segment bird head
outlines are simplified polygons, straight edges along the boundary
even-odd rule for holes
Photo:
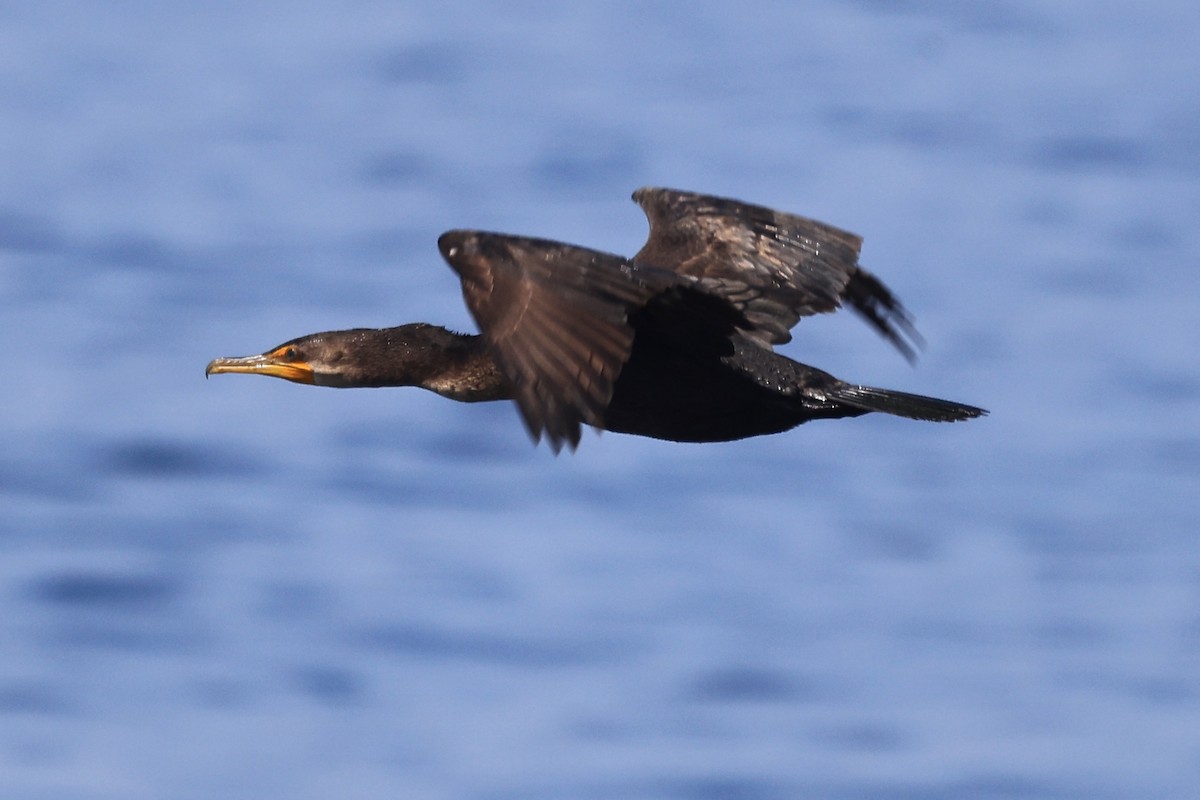
[[[266,375],[304,384],[334,387],[363,387],[420,385],[426,378],[431,364],[437,357],[437,345],[450,334],[441,328],[423,323],[415,323],[392,328],[378,329],[361,328],[315,333],[290,340],[258,355],[216,358],[207,365],[206,374],[239,373]]]

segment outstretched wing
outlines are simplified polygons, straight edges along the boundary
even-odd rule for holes
[[[911,361],[922,342],[910,316],[893,294],[879,279],[857,264],[862,238],[818,221],[730,199],[649,186],[635,191],[632,198],[643,208],[650,222],[649,240],[633,259],[637,263],[698,278],[705,288],[726,298],[741,310],[755,329],[748,334],[768,345],[785,343],[792,337],[789,332],[802,316],[834,311],[844,302],[849,304]]]
[[[474,231],[449,231],[438,240],[442,254],[461,279],[464,298],[498,364],[514,388],[515,399],[531,436],[539,440],[543,432],[556,452],[565,441],[573,448],[579,443],[581,423],[603,427],[604,412],[612,396],[614,383],[630,354],[634,333],[627,320],[629,312],[660,292],[677,285],[694,284],[696,279],[634,264],[618,256],[546,240]]]

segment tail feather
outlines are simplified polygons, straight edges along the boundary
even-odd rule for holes
[[[987,411],[981,408],[945,400],[902,392],[877,388],[845,384],[824,392],[827,398],[867,411],[881,412],[918,420],[946,422],[964,420],[986,415]]]

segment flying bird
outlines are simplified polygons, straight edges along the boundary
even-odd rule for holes
[[[650,221],[649,240],[632,259],[550,240],[478,231],[451,230],[437,240],[442,255],[460,277],[464,300],[482,333],[469,335],[426,323],[322,332],[294,338],[257,356],[213,359],[205,373],[254,373],[330,387],[417,386],[461,402],[514,400],[534,442],[545,437],[554,451],[580,443],[581,425],[678,442],[717,442],[785,431],[812,419],[851,417],[876,411],[929,422],[965,420],[988,413],[983,409],[951,401],[849,383],[773,351],[802,317],[850,306],[912,362],[921,343],[909,314],[883,282],[858,264],[861,237],[815,220],[725,198],[662,188],[642,188],[632,194]]]

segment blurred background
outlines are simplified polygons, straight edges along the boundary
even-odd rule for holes
[[[31,799],[250,798],[738,798],[1193,798],[1200,795],[1200,280],[1200,7],[1191,2],[868,0],[787,3],[267,2],[0,4],[0,318],[5,346],[0,413],[0,796]],[[802,321],[785,353],[851,380],[979,404],[993,415],[962,425],[931,425],[878,416],[811,424],[779,436],[701,447],[589,432],[574,456],[532,446],[510,404],[459,405],[416,390],[332,391],[249,377],[203,378],[209,358],[253,353],[313,330],[422,321],[475,330],[435,240],[445,228],[474,227],[550,237],[631,255],[644,241],[645,220],[628,195],[643,184],[719,193],[822,219],[865,236],[863,261],[903,298],[930,344],[915,371],[852,314]]]

